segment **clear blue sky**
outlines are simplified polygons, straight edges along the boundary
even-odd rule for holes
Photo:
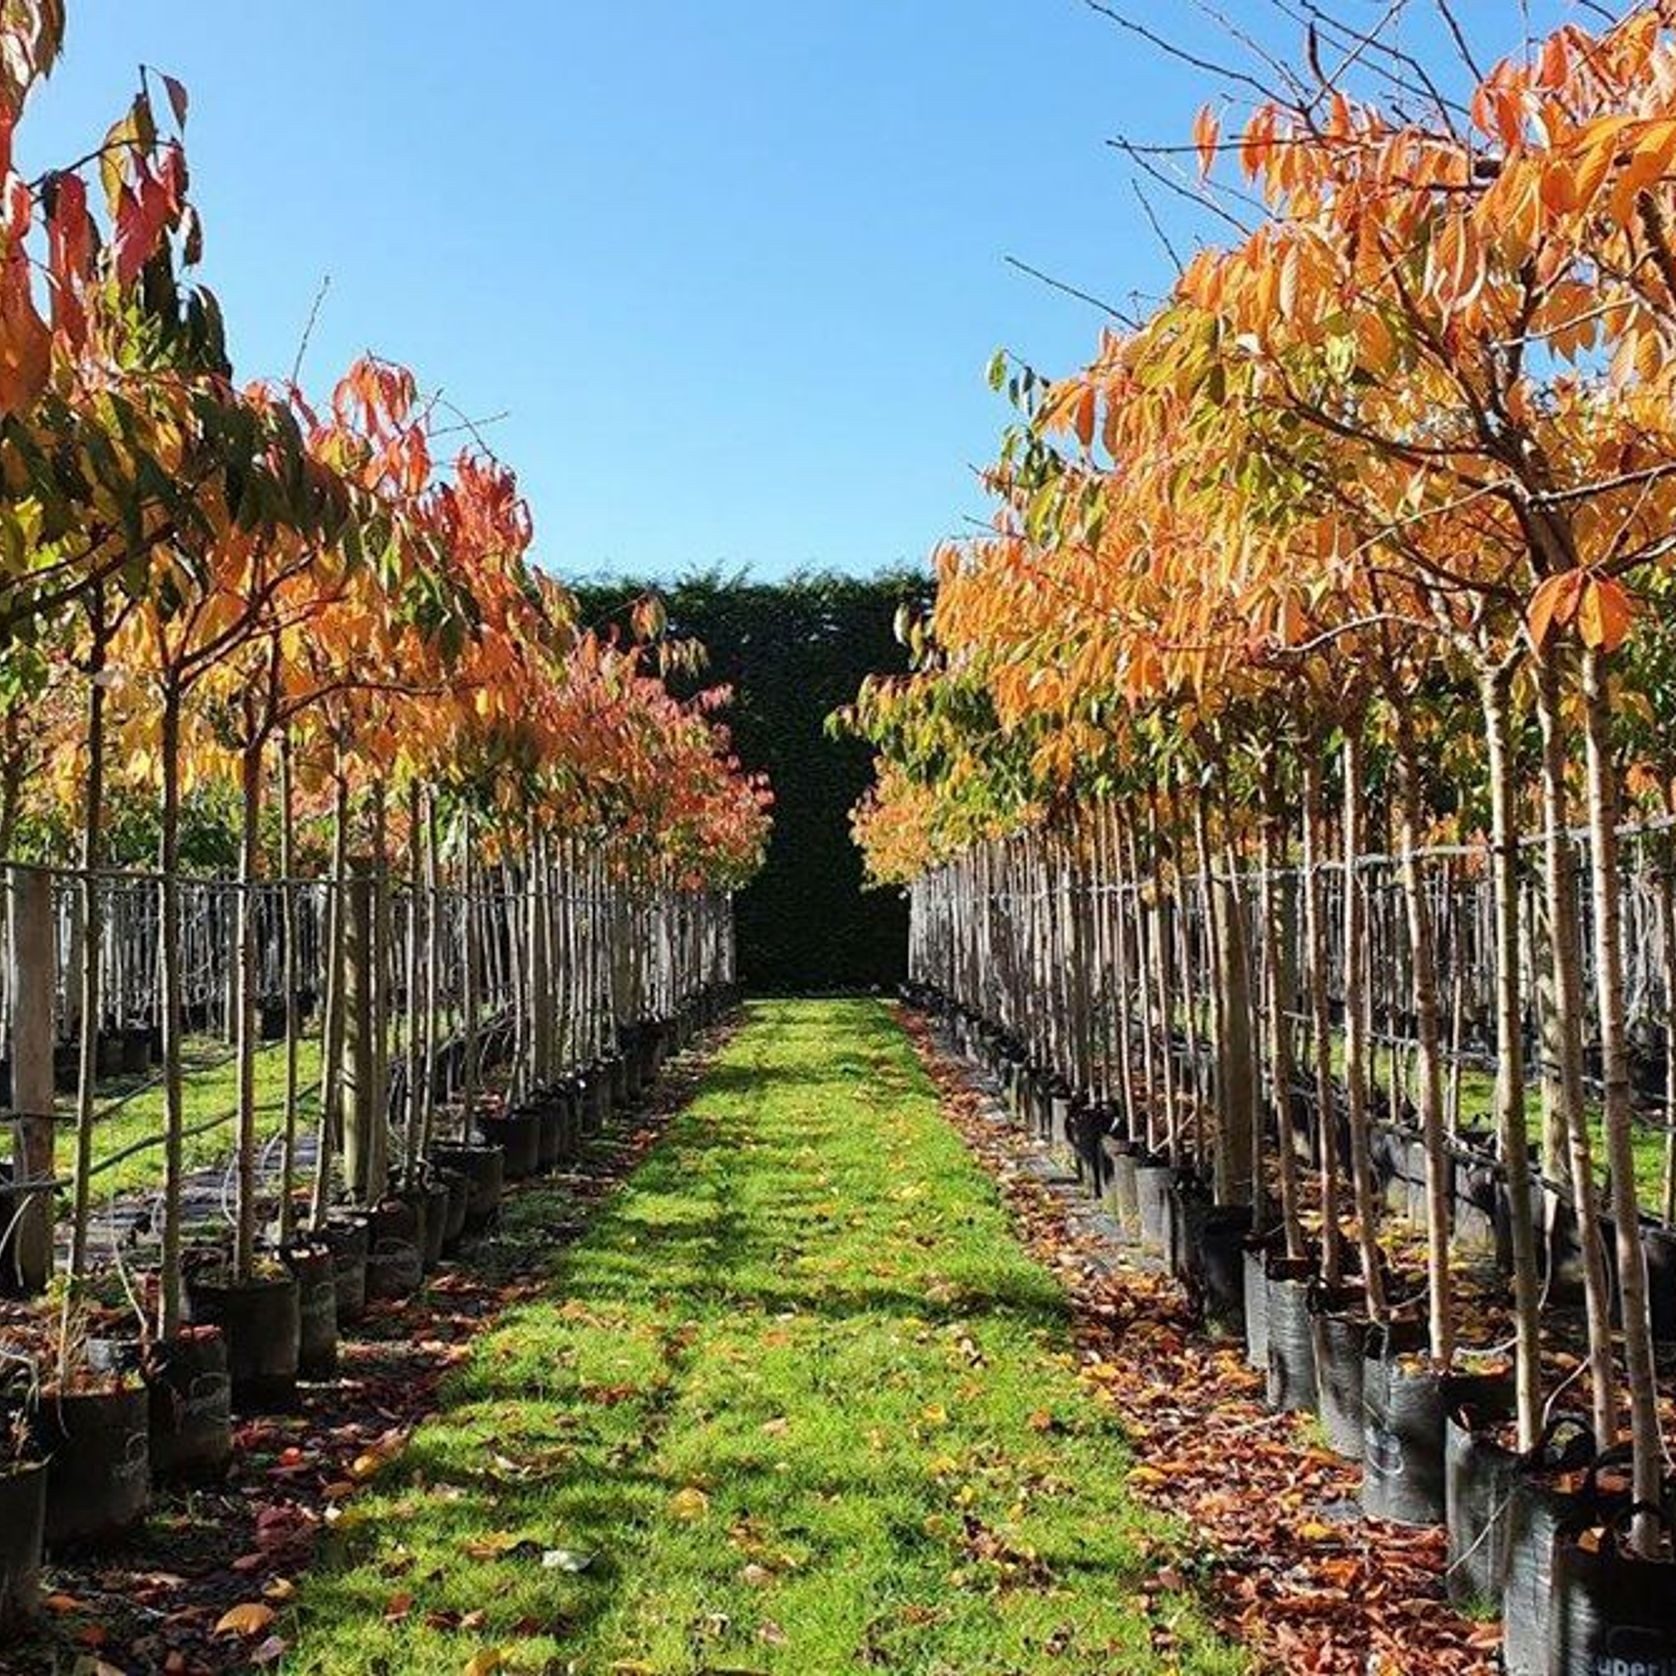
[[[562,575],[624,568],[666,574],[714,561],[772,576],[806,564],[864,571],[919,558],[982,505],[971,480],[1007,417],[981,375],[1002,343],[1052,371],[1075,365],[1092,345],[1101,317],[1006,267],[1007,253],[1114,300],[1165,285],[1171,269],[1144,222],[1108,135],[1183,140],[1210,83],[1125,36],[1077,0],[638,0],[71,0],[68,56],[19,131],[21,159],[34,169],[90,150],[130,96],[141,60],[179,75],[192,91],[188,149],[208,240],[204,277],[224,301],[242,374],[286,373],[323,274],[333,281],[304,369],[317,390],[364,347],[402,361],[472,414],[509,413],[490,434],[518,470],[536,515],[540,559]],[[1177,0],[1135,0],[1131,9],[1190,40],[1215,40]],[[1513,0],[1463,0],[1468,14],[1511,14]]]

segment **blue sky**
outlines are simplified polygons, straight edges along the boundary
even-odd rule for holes
[[[304,369],[317,390],[364,347],[403,361],[472,415],[509,414],[489,434],[518,470],[535,513],[541,561],[563,575],[622,569],[667,574],[714,562],[772,576],[807,564],[863,571],[918,558],[981,507],[970,469],[989,458],[1006,413],[982,382],[988,356],[1003,343],[1052,371],[1085,357],[1100,316],[1005,266],[1008,253],[1114,300],[1166,285],[1170,267],[1144,223],[1110,134],[1184,140],[1208,82],[1124,35],[1076,0],[477,0],[72,0],[67,58],[19,131],[21,159],[34,169],[90,150],[131,94],[139,61],[176,73],[192,91],[188,147],[208,239],[204,278],[222,297],[241,373],[286,373],[323,274],[332,282]],[[1134,0],[1132,10],[1189,39],[1215,40],[1176,0]],[[1468,12],[1511,13],[1511,0],[1465,0]]]

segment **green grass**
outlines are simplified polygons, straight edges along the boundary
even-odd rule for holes
[[[184,1141],[184,1154],[188,1170],[215,1165],[227,1159],[233,1150],[236,1073],[229,1046],[213,1037],[189,1037],[183,1044],[184,1125],[189,1131],[220,1117],[227,1120]],[[101,1105],[137,1085],[145,1089],[95,1120],[93,1154],[95,1165],[144,1139],[162,1136],[164,1121],[162,1084],[143,1086],[149,1079],[133,1079],[132,1084],[117,1079],[99,1087]],[[257,1053],[255,1096],[258,1112],[258,1136],[262,1144],[283,1129],[284,1045],[272,1044]],[[92,1180],[96,1199],[157,1187],[163,1178],[163,1152],[161,1143],[148,1147],[99,1172]],[[304,1038],[299,1047],[300,1108],[305,1124],[314,1121],[320,1065],[319,1037]],[[69,1170],[75,1140],[73,1099],[64,1098],[58,1108],[73,1120],[59,1135],[60,1169]]]
[[[589,1673],[816,1673],[869,1669],[937,1676],[1240,1671],[1244,1657],[1211,1634],[1186,1588],[1157,1593],[1149,1616],[1139,1592],[1164,1562],[1193,1572],[1177,1531],[1123,1487],[1131,1457],[1116,1422],[1075,1380],[1064,1292],[1014,1241],[997,1194],[940,1116],[934,1092],[886,1010],[871,1001],[759,1004],[663,1142],[554,1268],[544,1294],[508,1313],[444,1387],[443,1409],[337,1521],[322,1561],[275,1629],[295,1641],[287,1673],[460,1672],[468,1668]],[[528,1236],[565,1208],[562,1191],[541,1188],[514,1202],[511,1237]]]

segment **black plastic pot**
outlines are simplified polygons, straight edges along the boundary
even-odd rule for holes
[[[559,1091],[561,1120],[561,1161],[570,1161],[579,1156],[582,1144],[583,1120],[583,1088],[579,1079],[572,1077],[565,1080]]]
[[[1641,1229],[1641,1241],[1646,1260],[1649,1312],[1653,1335],[1661,1344],[1676,1341],[1676,1230],[1659,1223],[1643,1222]]]
[[[49,1552],[71,1543],[103,1541],[121,1535],[142,1520],[150,1498],[149,1400],[145,1385],[136,1383],[105,1390],[43,1394],[37,1416],[37,1437],[48,1463],[44,1541]]]
[[[0,1646],[8,1633],[24,1625],[34,1614],[38,1606],[46,1505],[47,1469],[41,1461],[12,1461],[0,1470]]]
[[[147,1026],[130,1026],[121,1031],[121,1070],[124,1075],[137,1076],[145,1074],[152,1067],[151,1032]]]
[[[1309,1296],[1315,1277],[1314,1260],[1270,1257],[1266,1285],[1267,1318],[1267,1401],[1272,1408],[1282,1411],[1315,1411],[1319,1400]]]
[[[1108,1162],[1104,1197],[1107,1207],[1125,1237],[1131,1239],[1139,1237],[1139,1207],[1137,1193],[1136,1169],[1141,1153],[1136,1142],[1109,1136],[1102,1142]]]
[[[208,1275],[188,1274],[186,1284],[187,1315],[192,1324],[219,1326],[225,1341],[234,1410],[258,1410],[289,1406],[294,1399],[299,1366],[301,1331],[299,1291],[295,1277],[290,1272],[239,1281]]]
[[[1669,1560],[1644,1558],[1629,1551],[1623,1540],[1636,1509],[1631,1506],[1608,1520],[1602,1530],[1566,1529],[1557,1534],[1553,1562],[1553,1604],[1549,1619],[1548,1676],[1667,1676],[1676,1671],[1676,1565]],[[1661,1507],[1644,1510],[1665,1526],[1669,1522]]]
[[[500,1113],[480,1113],[476,1119],[476,1127],[486,1144],[501,1147],[504,1157],[504,1180],[511,1181],[523,1179],[535,1173],[537,1167],[540,1135],[538,1118],[532,1110],[514,1110]]]
[[[1520,1459],[1517,1452],[1499,1442],[1495,1430],[1513,1411],[1513,1385],[1511,1369],[1488,1375],[1451,1376],[1447,1381],[1444,1455],[1446,1519],[1449,1562],[1444,1583],[1451,1603],[1475,1613],[1499,1612],[1507,1574],[1508,1510]]]
[[[536,1108],[538,1124],[537,1167],[541,1172],[549,1172],[557,1166],[563,1153],[565,1118],[563,1097],[556,1092],[550,1091],[542,1097]]]
[[[433,1145],[431,1159],[436,1166],[463,1174],[469,1184],[468,1206],[465,1224],[466,1232],[475,1231],[488,1225],[498,1213],[503,1185],[504,1155],[500,1147],[483,1144],[446,1142]]]
[[[608,1082],[602,1085],[597,1068],[591,1067],[584,1073],[580,1073],[578,1081],[578,1107],[582,1133],[587,1137],[598,1134],[603,1124],[607,1110]]]
[[[1347,1460],[1362,1460],[1364,1444],[1364,1361],[1369,1323],[1362,1286],[1354,1284],[1331,1288],[1317,1284],[1309,1293],[1317,1380],[1318,1410],[1326,1443],[1334,1453]]]
[[[1584,1263],[1577,1212],[1570,1193],[1550,1182],[1543,1181],[1540,1186],[1542,1227],[1538,1231],[1538,1256],[1544,1267],[1545,1299],[1551,1305],[1576,1303],[1584,1296]]]
[[[1189,1170],[1176,1173],[1171,1183],[1165,1204],[1168,1260],[1171,1271],[1179,1280],[1197,1287],[1201,1282],[1203,1228],[1212,1207],[1210,1190]]]
[[[119,1031],[105,1030],[99,1032],[96,1039],[95,1070],[96,1078],[101,1081],[121,1076],[124,1070],[124,1044],[122,1035]]]
[[[153,1351],[148,1368],[150,1465],[153,1478],[157,1483],[215,1481],[225,1473],[232,1455],[231,1387],[226,1343],[218,1328],[189,1327]]]
[[[1507,1503],[1502,1611],[1504,1628],[1503,1660],[1508,1676],[1548,1676],[1549,1617],[1553,1598],[1553,1566],[1556,1538],[1561,1528],[1581,1522],[1594,1498],[1591,1490],[1562,1488],[1559,1479],[1589,1464],[1594,1457],[1594,1440],[1587,1426],[1572,1416],[1562,1416],[1550,1422],[1537,1449],[1517,1462]]]
[[[1366,1336],[1363,1394],[1365,1418],[1361,1504],[1368,1516],[1414,1526],[1441,1524],[1445,1518],[1444,1431],[1444,1379],[1419,1353],[1425,1341],[1424,1328],[1416,1323],[1398,1322],[1371,1329]]]
[[[1171,1166],[1163,1159],[1147,1159],[1137,1163],[1135,1172],[1141,1243],[1143,1248],[1162,1256],[1166,1254],[1168,1237],[1167,1204],[1173,1173]]]
[[[1417,1227],[1425,1227],[1429,1221],[1429,1208],[1427,1178],[1427,1148],[1423,1138],[1416,1136],[1407,1141],[1405,1175],[1407,1190],[1405,1210],[1408,1220]],[[1446,1201],[1453,1198],[1453,1160],[1445,1153],[1442,1168]]]
[[[447,1189],[447,1201],[443,1219],[442,1251],[449,1254],[458,1246],[465,1229],[470,1200],[471,1184],[468,1177],[458,1170],[438,1167],[436,1171],[437,1178]]]
[[[1207,1209],[1199,1230],[1200,1283],[1206,1327],[1214,1334],[1232,1338],[1244,1336],[1246,1306],[1244,1268],[1245,1243],[1252,1229],[1252,1208],[1248,1205],[1212,1205]]]
[[[332,1254],[337,1322],[340,1329],[358,1322],[365,1314],[367,1260],[371,1246],[371,1219],[363,1212],[341,1212],[333,1214],[318,1237],[325,1242]]]
[[[423,1221],[422,1262],[423,1269],[428,1272],[436,1268],[442,1258],[447,1236],[447,1226],[452,1196],[448,1182],[433,1177],[426,1183]]]
[[[1276,1250],[1272,1236],[1247,1237],[1242,1249],[1242,1285],[1244,1294],[1246,1359],[1248,1367],[1261,1372],[1266,1371],[1268,1363],[1268,1331],[1267,1266],[1271,1253]]]
[[[326,1242],[298,1241],[281,1252],[298,1285],[299,1341],[298,1373],[300,1378],[318,1381],[335,1377],[338,1363],[337,1280],[333,1249]]]
[[[419,1288],[423,1279],[423,1229],[425,1198],[422,1190],[410,1196],[395,1194],[380,1201],[372,1210],[371,1242],[366,1269],[366,1294],[369,1301],[403,1300]]]
[[[1452,1173],[1452,1243],[1461,1250],[1494,1254],[1499,1248],[1497,1208],[1501,1169],[1496,1161],[1473,1150],[1461,1150],[1455,1155]]]

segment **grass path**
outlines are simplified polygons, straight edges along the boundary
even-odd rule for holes
[[[1135,1597],[1172,1554],[1172,1533],[1123,1489],[1129,1454],[1112,1420],[1076,1383],[1067,1347],[1065,1300],[1056,1282],[1015,1243],[996,1193],[940,1116],[932,1087],[884,1007],[861,1001],[758,1004],[657,1149],[556,1265],[550,1293],[511,1312],[445,1386],[443,1412],[419,1431],[403,1458],[347,1504],[322,1560],[277,1628],[294,1640],[286,1672],[574,1672],[581,1676],[888,1671],[933,1676],[1237,1671],[1243,1662],[1205,1627],[1188,1596],[1144,1617]],[[519,1215],[540,1216],[543,1195],[529,1194]]]

